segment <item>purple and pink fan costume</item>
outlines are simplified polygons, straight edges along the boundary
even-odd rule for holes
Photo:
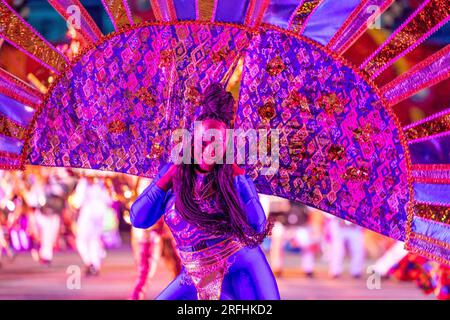
[[[84,8],[80,12],[81,53],[70,59],[41,36],[5,2],[0,2],[0,37],[53,73],[55,80],[46,93],[0,68],[0,168],[14,170],[30,165],[72,167],[114,171],[154,178],[162,165],[168,162],[172,145],[171,134],[177,128],[189,128],[198,114],[200,97],[210,83],[220,81],[226,83],[233,77],[239,78],[235,129],[274,130],[279,132],[279,168],[273,175],[261,175],[261,162],[243,165],[248,176],[236,178],[236,188],[246,184],[254,192],[279,196],[317,208],[374,231],[404,242],[409,251],[445,265],[450,265],[450,126],[448,105],[441,106],[439,111],[409,123],[400,123],[395,106],[417,93],[450,77],[450,45],[444,47],[382,85],[377,81],[384,71],[419,45],[450,20],[450,9],[446,0],[427,0],[422,2],[396,30],[372,52],[362,52],[362,63],[355,67],[344,54],[365,32],[373,18],[385,11],[394,2],[390,0],[365,1],[307,0],[152,0],[148,21],[136,24],[125,0],[102,1],[116,31],[104,36]],[[207,242],[207,248],[217,246],[224,256],[236,257],[234,262],[224,259],[217,273],[224,276],[222,294],[237,297],[232,285],[241,265],[261,256],[259,249],[242,248],[232,240],[215,243],[199,230],[192,230],[171,211],[166,211],[165,218],[180,246],[195,246],[197,237]],[[203,288],[196,278],[194,265],[187,264],[196,251],[185,251],[185,272],[191,275],[194,285],[183,285],[185,293],[170,288],[180,288],[182,279],[178,278],[161,297],[195,297],[193,288]],[[137,214],[135,219],[143,219],[142,226],[151,225],[145,220],[161,216],[167,196],[153,187],[141,198],[152,196],[149,206],[161,205],[156,209]],[[278,297],[276,289],[270,285],[266,288],[250,287],[243,297]],[[67,6],[75,4],[82,7],[78,0],[50,0],[51,5],[67,20]],[[215,274],[201,295],[218,298],[218,291],[213,287],[223,280]],[[247,269],[262,268],[258,272],[271,283],[271,273],[262,262]],[[263,219],[255,208],[246,210],[249,217]],[[192,231],[191,243],[183,242],[183,234]],[[252,278],[251,274],[235,281],[242,283]],[[374,14],[370,9],[374,4],[379,10]],[[232,263],[227,272],[225,261]]]

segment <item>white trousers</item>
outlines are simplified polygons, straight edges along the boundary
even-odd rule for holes
[[[60,227],[60,216],[56,214],[49,214],[45,215],[38,211],[35,216],[37,226],[39,233],[40,243],[39,257],[42,259],[51,261],[53,257],[53,250],[55,245],[58,238]]]
[[[292,238],[301,248],[301,267],[303,272],[310,273],[314,271],[314,252],[310,249],[313,242],[309,226],[303,227],[298,227],[289,234],[283,224],[279,222],[275,222],[272,231],[270,254],[270,258],[272,270],[276,272],[281,271],[283,267],[284,254],[283,253],[285,244],[288,238]]]
[[[83,228],[78,228],[76,243],[77,249],[82,259],[84,264],[87,266],[93,265],[96,269],[100,269],[101,265],[101,261],[104,255],[104,251],[103,246],[101,239],[102,232],[97,230],[86,230]]]
[[[281,222],[275,221],[272,231],[271,239],[270,254],[269,252],[270,257],[271,267],[274,272],[278,272],[282,270],[283,260],[283,254],[284,236],[285,228]]]
[[[314,271],[315,261],[314,262],[315,256],[314,252],[312,249],[312,245],[314,244],[312,236],[310,226],[303,226],[297,228],[295,232],[295,238],[297,243],[301,249],[301,267],[304,273],[311,273]]]
[[[343,265],[345,254],[345,246],[347,245],[350,257],[350,274],[354,276],[361,275],[363,270],[365,257],[364,238],[363,230],[361,228],[354,226],[341,226],[337,220],[330,221],[330,256],[329,271],[330,275],[335,276],[340,275],[343,271]]]

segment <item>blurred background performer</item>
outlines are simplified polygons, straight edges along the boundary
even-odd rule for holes
[[[315,255],[319,248],[319,239],[314,236],[314,230],[313,225],[311,222],[311,215],[307,206],[291,201],[291,209],[288,218],[288,222],[295,224],[294,231],[294,236],[293,238],[294,242],[301,252],[301,268],[304,274],[308,277],[314,277]]]
[[[153,278],[156,272],[159,261],[163,257],[166,265],[175,278],[181,271],[181,264],[180,259],[176,251],[175,242],[169,231],[164,223],[164,219],[160,218],[158,222],[153,226],[147,229],[141,229],[132,227],[132,236],[131,240],[136,267],[137,265],[138,277],[135,286],[130,297],[131,300],[140,300],[144,299],[148,286],[148,281]],[[138,179],[138,194],[141,194],[147,185],[144,179]],[[173,210],[173,196],[167,205],[167,209]]]
[[[287,215],[288,215],[290,208],[289,200],[283,198],[265,195],[260,195],[262,204],[269,214],[270,219],[274,221],[271,237],[271,241],[269,254],[271,267],[276,277],[281,277],[283,273],[284,259],[284,249],[286,242]]]
[[[65,203],[65,191],[59,182],[57,176],[49,175],[49,172],[42,171],[34,176],[34,181],[29,192],[27,194],[27,201],[31,207],[35,207],[34,214],[34,219],[37,231],[37,237],[40,244],[38,255],[39,261],[44,264],[50,264],[53,258],[53,252],[58,240],[60,230],[61,214],[64,209]]]
[[[364,236],[362,228],[349,222],[340,219],[330,215],[329,214],[328,227],[330,239],[329,256],[329,273],[332,278],[339,278],[343,271],[343,266],[346,249],[347,247],[350,258],[350,273],[352,277],[357,278],[361,277],[364,265],[365,259]]]
[[[80,209],[77,224],[76,243],[78,251],[86,267],[86,276],[94,276],[98,275],[101,267],[101,261],[105,254],[102,239],[104,217],[111,203],[111,198],[102,180],[89,176],[80,179],[75,191],[75,198],[74,202],[78,204]]]

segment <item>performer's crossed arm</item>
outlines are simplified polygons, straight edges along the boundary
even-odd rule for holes
[[[248,222],[253,228],[257,233],[261,232],[265,229],[266,221],[266,216],[259,200],[259,197],[254,184],[253,180],[248,176],[244,174],[235,176],[236,181],[235,182],[236,188],[241,200],[242,209],[247,213]]]
[[[165,208],[167,193],[172,184],[172,176],[176,170],[176,166],[167,165],[162,168],[150,185],[143,191],[131,206],[130,217],[132,225],[137,228],[147,229],[157,222],[164,212]]]
[[[141,228],[145,229],[150,227],[157,222],[164,212],[167,192],[172,186],[172,180],[176,171],[176,165],[166,165],[158,174],[152,182],[139,196],[131,207],[131,214],[130,214],[132,225],[137,228]],[[241,200],[242,209],[247,213],[249,224],[253,227],[256,232],[261,232],[265,229],[266,219],[264,211],[260,203],[258,195],[252,179],[243,172],[245,171],[234,165],[235,185]]]

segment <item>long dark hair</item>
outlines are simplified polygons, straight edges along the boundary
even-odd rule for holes
[[[174,181],[175,203],[176,209],[185,220],[199,228],[206,230],[210,233],[219,236],[233,236],[237,238],[246,245],[253,246],[260,244],[266,235],[268,230],[259,233],[252,228],[249,223],[246,215],[242,208],[234,185],[233,164],[215,164],[211,173],[214,185],[224,204],[224,211],[222,215],[213,215],[200,209],[194,199],[193,195],[196,165],[182,163],[178,168],[176,178]],[[206,89],[200,113],[196,120],[198,121],[211,119],[222,121],[229,129],[232,125],[232,121],[234,117],[234,100],[231,94],[225,90],[223,86],[218,83],[213,83]]]

